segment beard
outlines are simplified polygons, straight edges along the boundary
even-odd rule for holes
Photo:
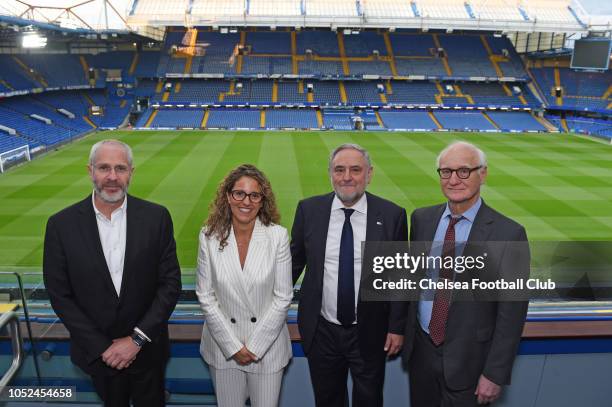
[[[334,188],[336,194],[340,201],[347,205],[347,204],[351,205],[358,201],[360,199],[364,192],[356,191],[350,193],[346,193],[341,191],[340,188]]]
[[[104,202],[109,204],[113,204],[122,201],[126,196],[129,184],[123,185],[113,184],[99,185],[93,182],[94,188],[97,196]],[[105,186],[120,187],[120,190],[114,193],[109,193],[103,189]]]

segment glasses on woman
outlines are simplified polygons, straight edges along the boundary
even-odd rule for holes
[[[258,203],[262,201],[264,197],[264,195],[263,194],[259,192],[255,192],[247,193],[245,191],[239,190],[232,190],[231,193],[232,198],[237,201],[244,201],[248,196],[251,203]]]
[[[457,177],[461,179],[465,179],[469,178],[472,172],[480,169],[484,166],[480,165],[481,166],[473,167],[474,168],[462,167],[457,169],[443,168],[438,168],[437,171],[441,179],[447,179],[451,178],[453,172],[457,173]]]

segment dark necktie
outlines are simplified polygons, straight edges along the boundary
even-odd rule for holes
[[[450,308],[451,293],[450,289],[439,288],[436,291],[433,303],[431,317],[429,325],[430,336],[433,343],[438,346],[445,341],[445,331],[449,308]],[[463,217],[455,218],[451,217],[445,234],[442,252],[443,260],[442,265],[446,263],[444,260],[447,256],[455,257],[455,226]],[[441,283],[444,279],[452,281],[453,277],[453,268],[442,267],[439,274],[439,280]]]
[[[337,307],[337,320],[344,326],[350,326],[355,320],[354,264],[354,255],[353,232],[350,220],[351,215],[355,211],[352,209],[342,208],[345,215],[345,219],[342,230],[340,245],[339,259],[338,278]]]

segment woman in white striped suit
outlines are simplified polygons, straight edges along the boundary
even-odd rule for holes
[[[208,218],[200,234],[196,290],[205,318],[200,351],[210,370],[219,407],[243,407],[248,397],[253,407],[270,407],[278,405],[283,370],[293,355],[286,321],[287,313],[292,297],[291,257],[287,230],[278,224],[279,217],[270,183],[263,173],[253,166],[244,164],[231,171],[219,186],[215,199],[211,205]]]

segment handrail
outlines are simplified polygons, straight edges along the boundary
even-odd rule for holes
[[[10,335],[13,353],[13,357],[11,365],[9,368],[0,380],[0,393],[9,384],[19,369],[23,361],[22,339],[19,327],[19,321],[16,313],[12,311],[4,313],[0,317],[0,331],[4,326],[8,326],[9,334]]]
[[[31,346],[31,350],[38,384],[41,385],[41,379],[40,370],[37,357],[36,348],[32,332],[30,321],[25,292],[21,275],[17,272],[6,272],[0,271],[0,275],[3,274],[7,275],[11,274],[15,276],[17,280],[20,293],[24,316],[29,339]]]

